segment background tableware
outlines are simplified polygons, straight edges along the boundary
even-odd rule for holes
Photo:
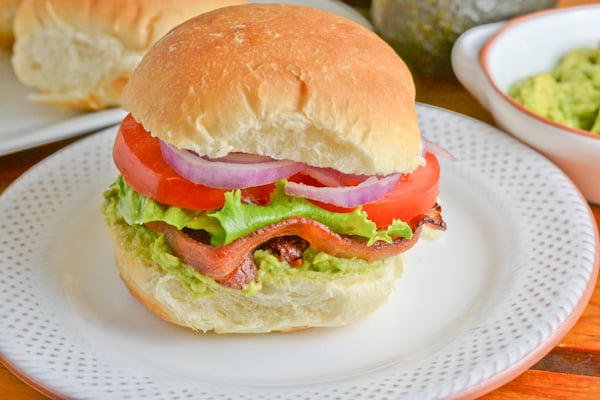
[[[581,46],[596,47],[600,41],[600,30],[597,25],[600,20],[600,5],[592,5],[543,11],[514,19],[506,23],[502,22],[484,25],[470,29],[459,37],[452,50],[452,65],[459,80],[490,112],[499,126],[547,156],[568,174],[589,201],[600,205],[600,136],[585,131],[564,126],[530,112],[510,98],[507,94],[509,87],[518,80],[554,68],[560,58],[570,50]]]
[[[10,63],[10,54],[0,49],[0,156],[28,148],[93,131],[118,123],[125,114],[123,110],[113,109],[86,113],[70,110],[58,109],[52,106],[31,102],[28,97],[30,91],[19,82],[14,75]]]

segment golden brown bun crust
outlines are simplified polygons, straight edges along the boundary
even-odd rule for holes
[[[14,19],[18,8],[22,0],[2,0],[0,3],[0,48],[10,49],[14,41],[13,26]]]
[[[275,331],[287,332],[314,327],[329,327],[347,325],[367,316],[387,300],[402,270],[402,256],[392,257],[381,267],[366,273],[342,276],[338,279],[325,281],[306,279],[294,279],[263,282],[262,290],[254,295],[243,295],[241,291],[223,288],[210,297],[194,298],[176,275],[166,273],[151,261],[132,257],[133,250],[128,247],[127,226],[123,224],[108,225],[114,247],[116,264],[121,278],[132,295],[150,311],[166,321],[198,331],[213,331],[217,333],[265,333]]]
[[[186,148],[211,157],[218,157],[234,151],[267,155],[280,159],[291,159],[322,167],[332,167],[343,172],[369,174],[413,171],[421,162],[421,141],[415,107],[415,89],[410,71],[390,46],[375,34],[357,23],[321,10],[291,5],[250,4],[225,8],[201,15],[179,26],[159,41],[141,62],[124,91],[124,105],[142,125],[153,134],[181,148]]]
[[[121,92],[130,75],[148,49],[161,37],[176,25],[196,15],[219,7],[241,4],[246,0],[129,0],[125,1],[105,0],[24,0],[16,16],[14,25],[15,39],[13,64],[17,77],[26,85],[38,90],[37,101],[74,108],[97,109],[121,105]]]

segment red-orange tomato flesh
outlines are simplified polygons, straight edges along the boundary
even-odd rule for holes
[[[227,190],[213,188],[191,182],[177,174],[164,160],[161,153],[158,139],[153,137],[129,114],[121,124],[113,150],[113,160],[128,185],[140,194],[165,204],[196,210],[210,210],[222,208],[224,202],[224,194]],[[395,219],[407,221],[435,205],[439,191],[440,168],[437,158],[431,153],[425,154],[426,164],[420,167],[412,173],[402,177],[395,189],[379,200],[363,205],[363,209],[378,227],[386,227]],[[273,190],[275,184],[271,184],[242,190],[242,196],[247,203],[266,204]],[[346,212],[350,210],[329,204],[316,203],[329,211]],[[297,181],[305,181],[300,173],[290,179]]]

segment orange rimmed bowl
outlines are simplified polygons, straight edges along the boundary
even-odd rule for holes
[[[597,48],[600,38],[600,4],[594,5],[554,9],[532,13],[507,21],[478,26],[463,33],[454,44],[452,51],[452,64],[456,77],[479,101],[492,115],[500,127],[545,155],[564,171],[580,190],[589,202],[600,204],[600,135],[563,125],[529,111],[510,97],[508,91],[511,85],[519,80],[536,74],[554,69],[562,57],[574,48],[583,47]]]

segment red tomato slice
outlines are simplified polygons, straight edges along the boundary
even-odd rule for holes
[[[398,219],[403,221],[408,222],[414,217],[432,207],[436,204],[439,193],[439,186],[440,168],[439,163],[435,155],[431,153],[426,153],[425,158],[426,164],[418,168],[412,173],[402,177],[395,189],[379,200],[364,205],[363,209],[368,215],[370,219],[376,223],[378,227],[385,227],[391,224],[394,219]]]
[[[403,175],[395,189],[379,200],[363,205],[363,209],[371,220],[380,228],[387,227],[396,219],[408,222],[414,217],[436,205],[439,188],[440,167],[435,155],[431,153],[425,153],[426,165],[420,167],[411,174]],[[321,207],[330,211],[339,212],[349,212],[353,210],[325,203],[313,202]],[[303,178],[296,177],[292,179],[308,184],[312,182],[303,182]]]
[[[142,195],[163,203],[184,208],[200,210],[220,209],[224,203],[224,194],[227,190],[213,188],[191,182],[180,176],[163,160],[158,139],[153,137],[139,124],[129,114],[122,123],[118,132],[113,149],[113,158],[116,166],[129,186]],[[275,185],[266,185],[242,190],[242,196],[246,202],[262,204],[267,202]]]
[[[129,114],[121,124],[113,149],[114,162],[128,184],[139,193],[162,203],[189,209],[208,210],[221,208],[224,203],[224,194],[227,190],[213,188],[193,183],[180,176],[163,160],[158,139],[153,137]],[[438,160],[432,153],[426,153],[426,164],[400,180],[396,188],[381,199],[364,205],[363,209],[378,227],[387,227],[395,218],[409,222],[412,218],[435,205],[439,191],[438,185],[440,173]],[[266,204],[274,188],[274,184],[241,190],[245,203]],[[347,212],[351,210],[328,204],[318,203],[324,209],[339,212]],[[309,178],[299,174],[289,179],[302,182]],[[307,181],[306,184],[315,184]]]

